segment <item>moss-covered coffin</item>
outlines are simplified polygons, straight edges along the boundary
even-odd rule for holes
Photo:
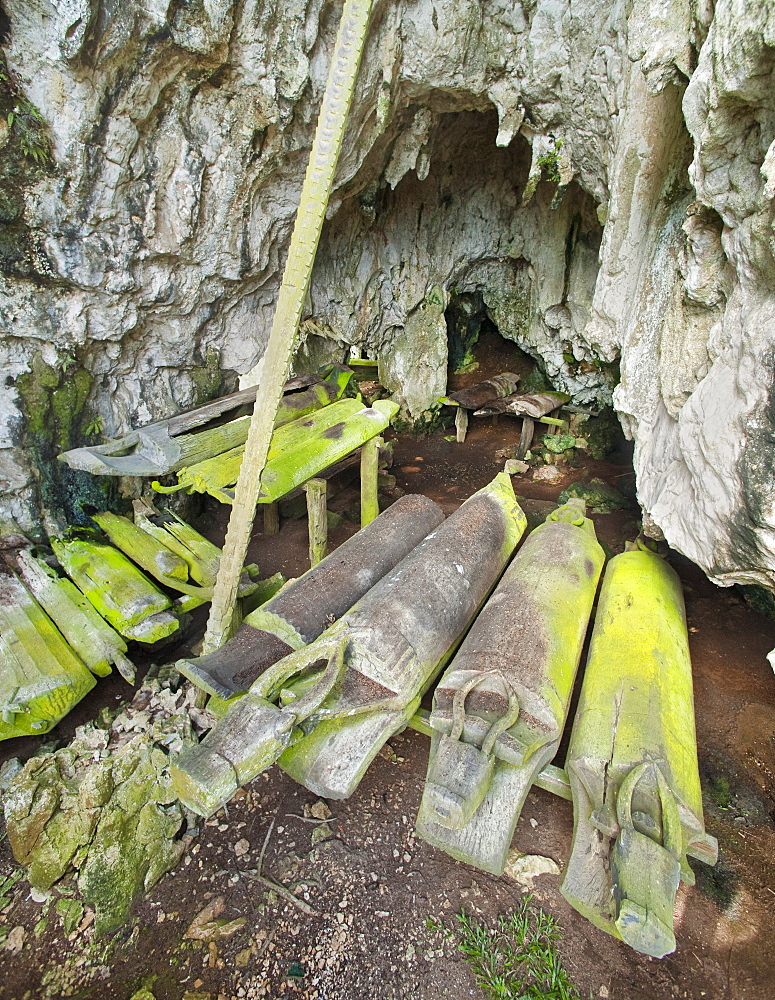
[[[79,448],[62,453],[57,457],[72,468],[97,475],[128,476],[160,476],[230,450],[245,442],[251,415],[236,416],[255,403],[256,387],[252,387],[142,428],[106,444]],[[325,406],[341,397],[352,374],[345,366],[331,365],[324,378],[310,377],[286,383],[286,391],[279,404],[274,426],[280,426]],[[235,414],[234,420],[227,420],[229,413]]]
[[[372,407],[365,407],[361,401],[354,399],[343,399],[321,410],[276,429],[273,435],[265,468],[261,478],[260,502],[271,502],[278,499],[346,456],[385,429],[399,409],[399,405],[389,400],[377,400]],[[164,487],[154,481],[153,488],[161,493],[181,491],[208,493],[222,502],[232,504],[234,497],[233,487],[237,482],[245,448],[240,447],[179,471],[177,487]]]
[[[604,558],[591,521],[585,517],[583,501],[574,501],[550,514],[546,522],[531,532],[472,627],[436,689],[430,723],[433,729],[427,777],[416,826],[419,836],[460,860],[496,874],[502,874],[514,830],[528,791],[543,767],[554,758],[561,738]]]
[[[183,803],[206,816],[230,798],[239,787],[281,756],[280,764],[291,776],[317,794],[330,798],[345,798],[353,792],[374,756],[393,733],[402,729],[418,707],[421,695],[448,659],[497,580],[526,526],[526,519],[515,498],[509,477],[501,473],[489,486],[476,493],[366,594],[350,611],[309,646],[292,653],[268,669],[218,723],[202,744],[178,758],[172,778]]]
[[[0,565],[0,739],[48,732],[95,684],[94,676],[70,646],[40,605],[16,575],[8,568]]]
[[[60,564],[101,616],[123,637],[146,643],[152,643],[170,635],[179,627],[178,619],[171,613],[172,601],[121,552],[111,546],[89,540],[74,538],[70,539],[52,539],[51,544]]]
[[[258,609],[247,616],[234,637],[213,653],[196,658],[178,660],[175,667],[198,686],[212,695],[228,699],[246,690],[273,663],[317,638],[332,621],[337,620],[379,580],[397,565],[425,536],[442,522],[444,516],[437,504],[425,496],[409,495],[400,499],[368,525]]]
[[[651,551],[633,550],[614,557],[606,570],[595,621],[584,682],[573,727],[566,764],[574,801],[574,830],[571,856],[560,888],[567,901],[600,928],[624,940],[636,950],[659,958],[674,950],[673,911],[679,880],[694,882],[687,854],[715,863],[716,842],[705,834],[696,748],[691,668],[683,598],[678,575]]]
[[[77,654],[96,676],[105,676],[111,672],[111,665],[115,664],[123,676],[130,681],[134,679],[134,667],[126,655],[127,645],[123,638],[100,616],[88,600],[70,580],[60,576],[52,569],[29,552],[22,550],[17,557],[18,570],[25,584],[49,615]]]

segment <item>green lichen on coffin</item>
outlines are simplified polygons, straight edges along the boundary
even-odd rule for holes
[[[584,681],[570,741],[566,765],[574,800],[574,829],[572,851],[560,889],[570,903],[597,926],[644,953],[660,958],[674,950],[673,909],[679,881],[694,882],[686,854],[715,863],[716,842],[705,834],[696,745],[691,667],[683,598],[677,574],[653,552],[637,550],[617,555],[609,564],[603,581]]]
[[[9,569],[0,571],[0,716],[0,739],[48,732],[95,685],[94,677],[25,586]]]
[[[134,668],[125,655],[127,650],[126,642],[108,625],[74,584],[67,578],[58,576],[55,571],[24,549],[17,556],[18,569],[25,583],[53,620],[72,647],[92,672],[98,676],[105,676],[111,672],[111,664],[115,664],[126,679],[133,680]]]
[[[272,437],[265,469],[261,478],[261,498],[265,501],[278,499],[302,484],[322,470],[340,460],[386,428],[399,409],[398,405],[388,400],[377,401],[372,408],[365,407],[360,400],[344,399],[314,413],[276,429]],[[226,503],[233,503],[233,487],[239,476],[244,451],[241,447],[179,471],[177,487],[163,487],[154,482],[153,487],[159,492],[172,492],[183,489],[193,492],[206,492]]]
[[[133,901],[178,862],[184,848],[179,836],[185,817],[170,786],[168,749],[175,749],[194,739],[188,715],[187,692],[174,693],[154,680],[139,690],[134,702],[106,730],[90,725],[78,729],[74,741],[66,748],[31,759],[10,784],[4,798],[7,833],[16,860],[26,866],[31,886],[44,892],[73,875],[84,902],[95,911],[97,932],[111,931],[126,919]]]
[[[202,743],[178,758],[171,769],[175,787],[184,805],[203,815],[211,814],[247,782],[282,756],[281,767],[315,794],[328,798],[346,798],[354,791],[372,759],[392,734],[403,729],[418,707],[420,698],[456,647],[502,571],[526,526],[526,519],[515,498],[509,477],[501,473],[431,532],[344,615],[307,646],[294,650],[260,674],[245,696],[235,701]]]
[[[430,722],[433,728],[427,779],[416,825],[419,836],[460,860],[496,874],[503,872],[512,838],[526,795],[542,768],[554,758],[560,743],[604,557],[591,521],[585,517],[583,501],[574,500],[550,514],[546,522],[535,528],[510,564],[437,687]]]
[[[168,611],[172,605],[170,599],[157,587],[124,555],[116,549],[101,543],[74,538],[70,539],[52,539],[51,544],[59,562],[98,612],[124,637],[148,643],[167,637],[179,627],[177,618]]]

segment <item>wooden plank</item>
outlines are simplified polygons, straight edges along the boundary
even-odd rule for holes
[[[379,516],[378,481],[379,452],[383,443],[381,437],[374,437],[363,445],[361,449],[360,480],[361,492],[361,528],[365,527]]]
[[[372,0],[345,0],[312,148],[267,347],[262,360],[263,370],[246,444],[244,465],[241,469],[203,647],[205,654],[217,648],[231,635],[239,578],[247,550],[271,441],[274,417],[279,403],[282,384],[287,377],[340,151],[371,12]]]
[[[278,534],[280,530],[280,521],[279,506],[278,502],[271,502],[263,505],[263,533],[267,536],[273,536]]]
[[[69,579],[58,576],[54,570],[34,557],[28,550],[21,550],[16,557],[17,569],[24,583],[49,615],[72,647],[91,671],[98,676],[105,676],[111,672],[111,664],[115,664],[123,677],[131,683],[134,679],[134,666],[126,656],[127,645],[123,638],[99,615],[87,599]]]
[[[310,568],[316,565],[327,555],[328,533],[327,500],[327,484],[325,479],[319,478],[313,478],[306,483],[304,487],[307,497]]]
[[[147,643],[166,637],[179,628],[178,620],[168,611],[172,606],[172,601],[120,551],[108,545],[76,538],[70,539],[52,539],[51,544],[60,564],[101,616],[107,620],[122,636]]]
[[[455,416],[456,437],[457,443],[463,443],[466,437],[469,421],[469,415],[468,410],[461,406],[456,409]]]

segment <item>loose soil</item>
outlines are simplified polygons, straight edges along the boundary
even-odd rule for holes
[[[65,934],[53,908],[30,899],[27,883],[19,882],[0,920],[18,931],[6,940],[0,999],[77,997],[92,1000],[128,1000],[143,986],[158,1000],[232,1000],[236,998],[287,997],[302,1000],[459,1000],[484,996],[448,934],[461,908],[490,922],[514,907],[524,888],[508,877],[494,877],[457,862],[417,838],[413,827],[427,764],[428,740],[408,730],[388,741],[351,800],[322,803],[275,767],[260,776],[202,828],[178,866],[135,906],[133,920],[107,940],[94,938],[91,925]],[[685,588],[694,672],[698,743],[708,830],[719,839],[720,861],[715,870],[695,862],[697,886],[680,888],[676,910],[677,951],[660,962],[642,956],[593,927],[568,906],[558,892],[559,877],[545,874],[534,880],[533,899],[559,920],[562,958],[581,995],[622,1000],[767,1000],[774,994],[775,956],[769,949],[775,918],[775,681],[764,655],[775,646],[775,624],[753,613],[736,590],[717,590],[686,559],[670,554]],[[498,425],[474,419],[464,445],[446,440],[444,429],[422,439],[397,438],[393,472],[400,490],[428,494],[450,512],[503,467],[495,453],[517,440],[518,422],[504,416]],[[568,857],[572,831],[572,805],[536,788],[529,795],[513,840],[516,849],[552,858],[562,868]],[[513,478],[528,512],[540,512],[571,482],[599,476],[632,496],[632,469],[625,454],[618,462],[584,460],[555,483],[534,482],[530,473]],[[250,554],[265,574],[297,575],[306,568],[306,523],[287,519],[278,536],[254,535]],[[121,680],[108,679],[44,741],[66,740],[76,725],[95,716],[100,707],[127,695]],[[592,515],[601,540],[615,553],[638,532],[636,505],[630,510]],[[208,903],[221,919],[245,918],[231,936],[208,942],[185,936],[193,920]],[[33,754],[44,740],[11,740],[0,746],[2,757]],[[358,493],[351,485],[335,495],[330,506],[354,517]],[[259,871],[298,896],[298,906],[255,878]],[[0,878],[16,869],[6,839],[0,846]],[[209,509],[203,520],[217,539],[224,511]],[[331,538],[337,545],[357,528],[346,516]],[[188,635],[189,645],[201,635],[201,620]],[[164,661],[182,654],[181,647],[165,650]],[[493,373],[480,371],[465,377],[470,383]]]

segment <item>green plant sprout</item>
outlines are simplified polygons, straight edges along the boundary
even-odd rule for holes
[[[554,148],[538,157],[537,164],[545,171],[547,179],[552,182],[559,184],[561,180],[559,165],[560,158],[559,154],[564,142],[563,138],[553,139],[554,143]]]
[[[475,974],[477,983],[488,997],[498,1000],[580,1000],[580,995],[563,967],[557,948],[560,932],[556,919],[533,904],[529,894],[521,900],[516,911],[509,915],[500,915],[495,929],[474,920],[462,909],[457,918],[460,938],[457,945]]]

